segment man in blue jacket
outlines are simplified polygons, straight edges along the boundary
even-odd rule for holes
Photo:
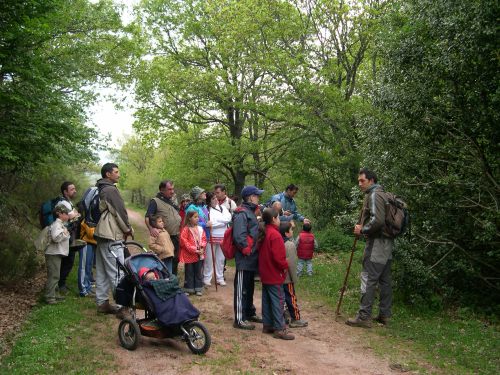
[[[258,270],[258,262],[257,241],[259,224],[255,213],[258,207],[260,197],[264,191],[254,186],[245,186],[242,190],[241,195],[243,202],[241,206],[241,210],[235,212],[233,218],[233,240],[237,250],[235,254],[236,272],[234,280],[234,304],[235,320],[233,326],[240,329],[252,330],[256,328],[251,322],[261,323],[262,319],[256,314],[256,310],[253,303],[254,285],[254,278],[255,274]]]
[[[299,188],[295,184],[291,184],[286,187],[284,192],[274,195],[270,200],[271,203],[276,202],[280,202],[281,204],[280,221],[288,221],[297,220],[301,222],[308,223],[310,221],[297,211],[297,207],[294,198],[297,193]]]

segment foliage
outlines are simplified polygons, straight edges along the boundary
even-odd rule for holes
[[[347,252],[351,251],[353,244],[354,236],[347,236],[339,227],[334,225],[331,225],[318,232],[315,232],[315,237],[318,243],[319,249],[322,252],[335,252],[340,251]]]
[[[0,264],[0,282],[8,282],[32,275],[34,270],[40,266],[44,254],[38,254],[34,247],[33,240],[39,232],[38,211],[42,202],[61,195],[60,186],[63,181],[71,181],[75,183],[78,195],[81,196],[85,189],[93,184],[85,174],[88,169],[87,165],[62,166],[59,161],[52,159],[48,166],[39,166],[36,171],[29,175],[11,175],[0,182],[0,189],[9,193],[0,194],[0,256],[3,261]]]
[[[413,214],[413,242],[404,246],[404,256],[399,258],[401,273],[412,276],[404,278],[407,291],[424,291],[428,288],[439,294],[447,301],[465,301],[469,303],[484,303],[493,308],[498,305],[500,293],[499,209],[500,193],[498,184],[499,168],[498,152],[499,138],[498,126],[499,120],[498,104],[499,100],[498,19],[499,4],[495,1],[407,1],[394,8],[386,23],[388,29],[379,39],[381,66],[379,78],[373,86],[373,100],[379,111],[368,117],[360,133],[366,157],[365,162],[379,172],[388,189],[395,191],[407,199]]]
[[[96,80],[110,75],[119,68],[122,55],[119,46],[122,42],[117,33],[121,26],[119,16],[110,1],[101,1],[93,4],[85,0],[72,0],[20,1],[6,0],[0,6],[0,11],[3,15],[0,32],[0,123],[2,130],[0,141],[0,174],[26,172],[41,163],[47,162],[50,157],[57,156],[68,163],[90,159],[98,138],[95,130],[84,123],[86,119],[84,110],[94,96],[85,87]],[[114,54],[107,53],[113,49]]]
[[[268,171],[285,151],[279,148],[287,141],[281,140],[283,124],[265,115],[276,110],[272,98],[279,98],[279,88],[268,71],[263,48],[263,44],[276,45],[275,39],[263,40],[261,34],[272,37],[282,25],[277,19],[292,21],[297,17],[286,3],[275,1],[268,2],[254,1],[243,2],[150,0],[142,3],[138,21],[142,28],[142,40],[148,40],[147,59],[140,60],[134,72],[137,81],[136,96],[142,107],[137,113],[139,120],[136,124],[136,129],[149,140],[158,142],[169,138],[174,131],[184,134],[187,142],[195,145],[196,152],[189,169],[195,169],[202,156],[206,164],[217,167],[224,180],[233,182],[235,191],[240,191],[247,176],[253,175],[257,183],[263,181]],[[175,158],[178,150],[172,150]]]

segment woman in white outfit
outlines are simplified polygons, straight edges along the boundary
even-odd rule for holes
[[[218,284],[224,286],[226,285],[223,274],[225,259],[220,245],[223,239],[225,231],[232,219],[232,216],[227,208],[220,205],[216,196],[211,193],[207,193],[207,204],[209,207],[209,220],[212,224],[211,232],[211,236],[206,248],[203,270],[203,281],[206,286],[210,286],[212,278],[213,272],[212,247],[215,255],[215,279]]]

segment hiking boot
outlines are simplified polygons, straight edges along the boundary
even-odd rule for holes
[[[233,327],[236,328],[246,330],[253,330],[255,329],[255,325],[251,324],[249,321],[245,320],[239,323],[235,322],[233,323]]]
[[[128,318],[131,318],[131,314],[130,313],[129,308],[125,307],[122,307],[116,312],[115,317],[121,320]]]
[[[46,300],[46,302],[49,306],[50,305],[59,304],[57,303],[59,302],[54,299],[49,299],[51,300]]]
[[[370,318],[366,319],[361,319],[358,314],[355,318],[349,318],[346,322],[346,324],[350,326],[355,327],[371,328],[372,326],[372,321]]]
[[[58,287],[58,291],[60,295],[67,295],[69,292],[69,290],[65,284],[64,286],[62,286]]]
[[[216,283],[221,286],[226,286],[227,285],[225,281],[223,280]]]
[[[65,297],[60,295],[56,295],[55,298],[57,301],[64,301],[65,299]]]
[[[308,326],[308,322],[304,320],[300,319],[301,320],[296,320],[292,319],[289,325],[291,329],[292,328],[297,328],[306,327]]]
[[[201,296],[204,294],[200,291],[196,291],[195,294],[197,296]]]
[[[296,337],[287,330],[288,329],[285,329],[281,330],[275,330],[272,337],[284,340],[294,340],[295,338]]]
[[[268,326],[264,325],[262,331],[265,334],[272,334],[276,331],[275,330],[272,326]]]
[[[109,314],[115,314],[117,313],[119,309],[117,306],[113,305],[110,304],[109,301],[107,301],[102,304],[97,306],[97,311],[98,313]]]
[[[387,326],[389,324],[390,318],[382,316],[381,317],[380,315],[373,319],[373,320],[385,326]]]
[[[255,315],[253,316],[249,318],[248,317],[248,321],[256,323],[261,323],[263,322],[262,317],[258,316],[259,315]]]

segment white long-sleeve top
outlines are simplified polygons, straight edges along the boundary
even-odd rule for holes
[[[222,238],[225,231],[232,219],[232,215],[226,207],[219,205],[218,204],[215,208],[211,207],[209,211],[210,219],[212,226],[212,236]]]
[[[50,235],[50,242],[45,252],[46,255],[57,255],[68,256],[69,252],[69,244],[70,234],[67,229],[64,225],[63,221],[57,218],[55,222],[51,224],[49,229]]]

